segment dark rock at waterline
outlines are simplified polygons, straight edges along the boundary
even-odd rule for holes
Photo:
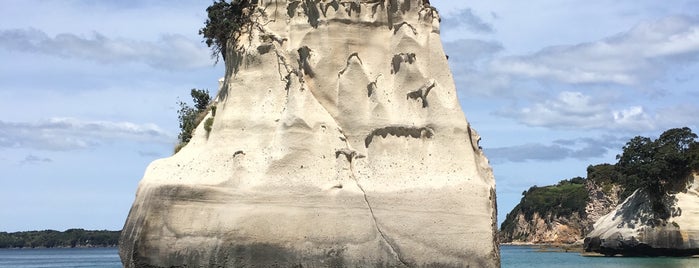
[[[676,257],[685,257],[699,255],[699,249],[695,248],[687,249],[679,248],[683,243],[677,243],[675,248],[656,248],[644,243],[641,243],[633,237],[628,240],[613,240],[609,241],[601,239],[598,237],[589,238],[589,237],[584,239],[584,244],[583,248],[585,252],[593,252],[602,254],[606,256],[614,256],[618,255],[630,257],[657,257],[661,256]]]

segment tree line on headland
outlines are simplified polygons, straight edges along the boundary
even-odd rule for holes
[[[52,230],[35,231],[15,232],[11,233],[5,232],[0,232],[0,248],[63,248],[86,247],[114,247],[118,245],[120,231],[95,230],[73,229],[69,229],[63,232]]]

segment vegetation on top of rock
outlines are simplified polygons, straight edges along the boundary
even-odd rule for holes
[[[618,185],[623,175],[620,173],[615,165],[606,163],[602,164],[594,165],[589,165],[587,169],[587,179],[602,187],[603,191],[606,195],[614,194],[610,191],[612,191],[614,185]]]
[[[211,106],[211,114],[212,116],[207,119],[204,124],[204,128],[207,133],[207,138],[210,133],[212,129],[214,121],[214,119],[216,115],[217,108],[214,104],[214,106]]]
[[[635,189],[646,190],[651,198],[653,208],[659,218],[664,219],[669,218],[670,214],[666,206],[662,204],[663,196],[677,193],[686,189],[693,170],[699,169],[699,144],[694,140],[698,137],[689,127],[671,129],[664,132],[655,140],[645,137],[638,136],[631,139],[623,148],[623,153],[617,156],[618,161],[616,165],[617,171],[622,175],[620,183],[626,188],[621,197],[629,196]]]
[[[52,230],[17,232],[12,233],[0,232],[0,248],[35,248],[39,247],[43,248],[64,247],[112,247],[117,245],[121,231],[95,231],[80,229],[70,229],[63,232]]]
[[[692,172],[699,170],[699,144],[696,140],[698,136],[688,127],[670,129],[664,132],[656,140],[646,137],[638,136],[633,138],[626,143],[621,154],[617,156],[618,163],[612,164],[601,164],[587,166],[587,178],[575,178],[568,181],[562,181],[553,186],[540,187],[534,186],[524,192],[521,201],[507,216],[501,227],[501,232],[512,233],[516,224],[515,220],[520,213],[524,214],[526,220],[531,222],[533,213],[538,213],[548,221],[557,216],[568,216],[577,211],[581,217],[585,217],[585,207],[592,193],[587,191],[585,184],[589,182],[600,187],[607,196],[618,195],[621,203],[636,190],[640,189],[648,192],[656,220],[667,220],[671,214],[667,205],[663,203],[664,197],[686,190],[692,176]],[[617,189],[621,192],[612,193],[612,189]]]
[[[177,111],[180,130],[178,137],[179,142],[175,149],[175,154],[191,140],[193,133],[196,128],[206,115],[208,106],[211,101],[211,98],[208,90],[200,89],[191,89],[190,94],[194,103],[194,107],[192,107],[188,104],[182,101],[178,101],[179,110]]]
[[[226,47],[229,40],[237,40],[235,35],[242,27],[251,22],[250,16],[252,8],[256,6],[258,2],[257,0],[233,0],[229,3],[224,0],[215,0],[212,5],[207,8],[208,18],[205,23],[205,26],[199,30],[199,34],[204,37],[204,41],[212,51],[212,57],[218,61],[219,53],[226,61]]]

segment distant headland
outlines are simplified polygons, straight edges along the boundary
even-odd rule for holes
[[[117,247],[121,231],[97,230],[71,229],[62,232],[54,230],[28,231],[18,232],[0,232],[0,248],[72,248],[95,247]]]

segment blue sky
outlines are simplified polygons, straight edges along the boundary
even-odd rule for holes
[[[176,101],[188,99],[189,88],[216,89],[217,79],[223,75],[223,65],[215,65],[197,32],[204,22],[209,1],[193,0],[146,1],[88,0],[4,0],[0,15],[0,170],[0,231],[80,228],[117,230],[122,227],[139,181],[150,161],[171,155],[177,135]],[[668,128],[686,126],[699,131],[699,0],[656,1],[546,0],[524,1],[431,1],[442,13],[442,37],[456,81],[464,114],[483,137],[481,144],[493,166],[497,182],[499,221],[519,200],[523,191],[534,185],[545,185],[576,176],[584,176],[587,165],[613,161],[628,138],[638,135],[655,137]]]

